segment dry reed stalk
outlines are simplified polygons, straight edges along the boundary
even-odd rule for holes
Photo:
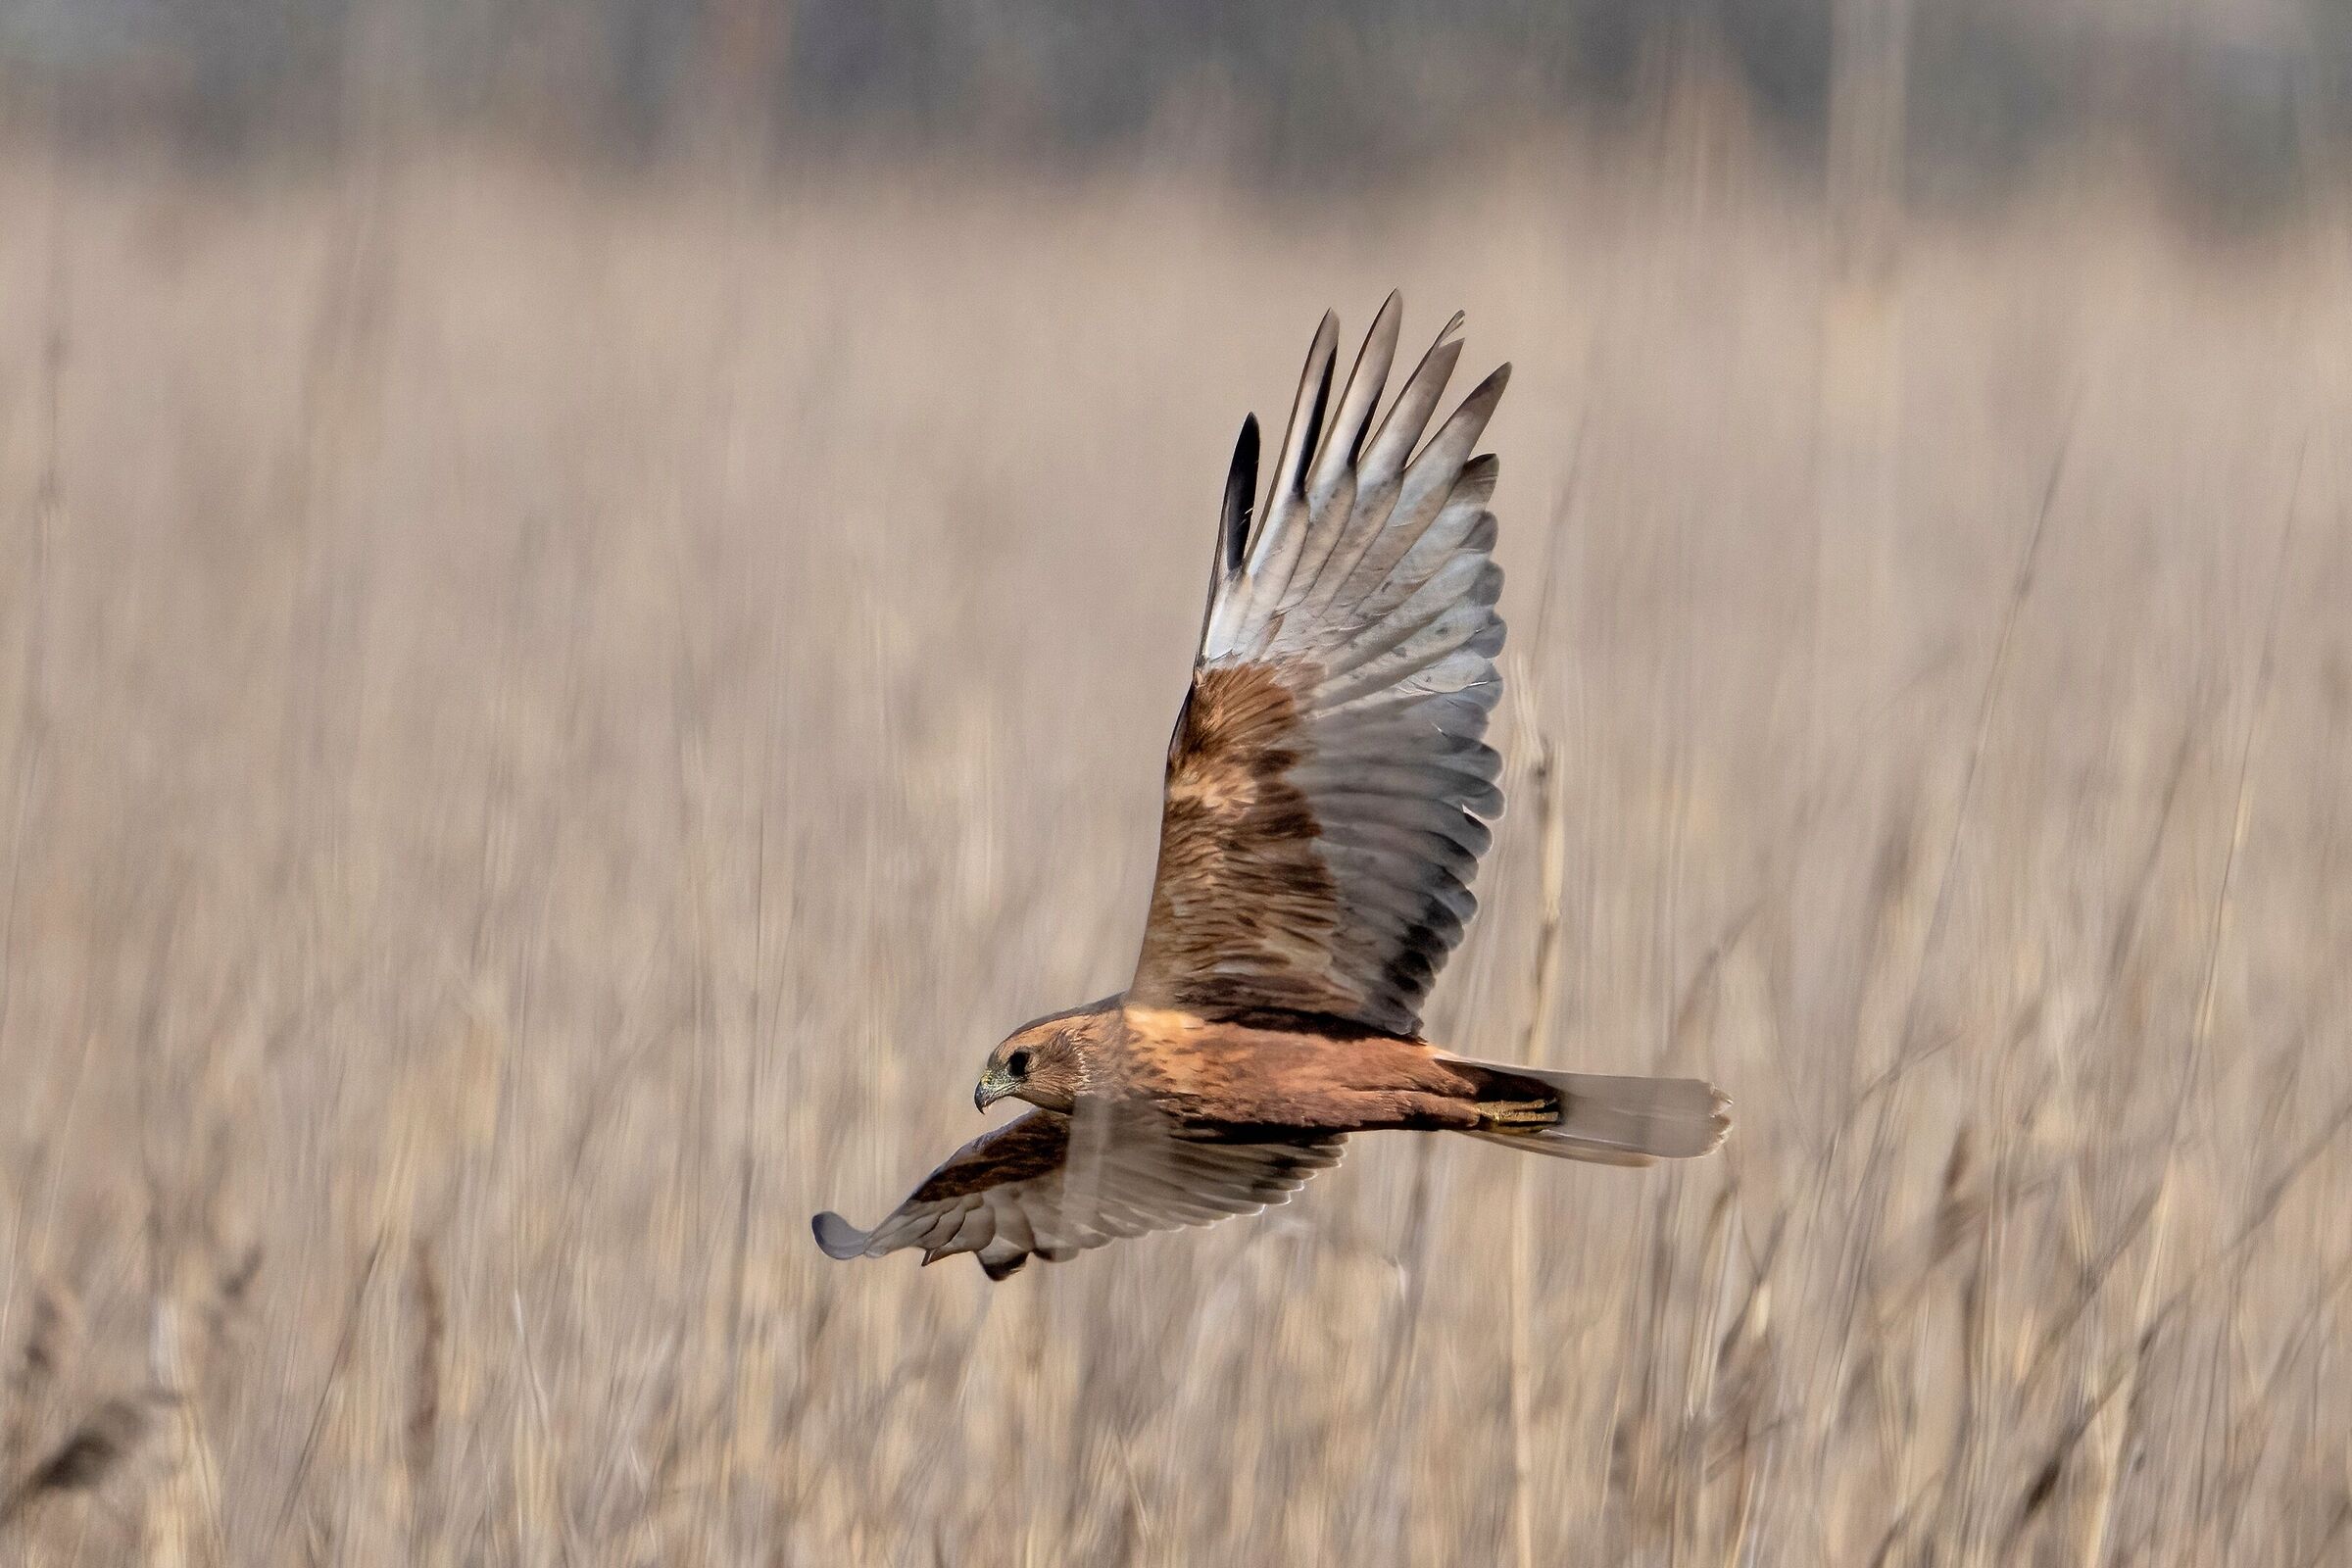
[[[1565,811],[1557,788],[1559,753],[1554,742],[1531,721],[1520,732],[1521,747],[1534,749],[1535,760],[1526,780],[1543,832],[1540,871],[1541,911],[1535,936],[1536,973],[1518,1059],[1539,1065],[1545,1060],[1556,1009],[1566,845]],[[1510,1215],[1508,1379],[1513,1487],[1510,1511],[1514,1558],[1521,1568],[1531,1568],[1536,1560],[1531,1481],[1533,1469],[1530,1406],[1539,1372],[1529,1342],[1529,1317],[1532,1311],[1530,1172],[1524,1159],[1513,1169]]]
[[[438,1523],[436,1465],[441,1434],[444,1344],[447,1334],[447,1307],[431,1241],[422,1235],[413,1238],[408,1265],[406,1319],[414,1336],[403,1423],[403,1455],[407,1474],[410,1510],[406,1524],[409,1560],[421,1563],[439,1555],[428,1547]]]
[[[30,559],[24,568],[21,689],[10,748],[12,797],[9,809],[9,853],[5,890],[0,892],[0,1055],[14,1049],[12,1030],[21,963],[18,926],[30,814],[40,784],[51,720],[46,672],[49,646],[51,555],[64,510],[60,448],[60,412],[70,349],[63,175],[54,152],[46,175],[43,267],[43,315],[36,386],[39,436],[32,494]],[[9,1204],[8,1268],[0,1283],[0,1345],[9,1342],[15,1319],[18,1286],[40,1264],[26,1232],[29,1197]],[[0,1467],[13,1463],[24,1433],[14,1431],[0,1447]],[[17,1187],[15,1180],[1,1179],[0,1192]],[[28,1348],[39,1341],[37,1331],[25,1340]],[[11,1427],[23,1412],[11,1409]],[[50,1184],[54,1203],[56,1170]]]
[[[337,1397],[340,1384],[359,1334],[364,1310],[382,1253],[384,1241],[379,1237],[369,1250],[357,1272],[342,1318],[340,1332],[324,1382],[318,1393],[296,1463],[274,1521],[264,1555],[272,1555],[299,1506],[326,1424]]]
[[[2124,1419],[2117,1424],[2114,1447],[2103,1454],[2092,1529],[2083,1537],[2093,1554],[2082,1561],[2103,1560],[2109,1553],[2113,1523],[2112,1498],[2120,1464],[2132,1435],[2146,1352],[2161,1324],[2153,1310],[2153,1288],[2168,1250],[2180,1134],[2190,1096],[2202,1078],[2201,1065],[2210,1048],[2220,959],[2229,927],[2238,866],[2251,817],[2255,761],[2276,666],[2277,636],[2300,503],[2304,448],[2299,446],[2271,576],[2272,587],[2247,725],[2239,753],[2229,844],[2211,914],[2191,1033],[2174,1102],[2172,1124],[2148,1220],[2154,1239],[2140,1280],[2132,1351],[2126,1365]]]
[[[2158,1310],[2153,1291],[2168,1252],[2181,1125],[2213,1035],[2213,1004],[2239,863],[2253,808],[2253,762],[2268,709],[2279,628],[2279,608],[2286,598],[2286,568],[2303,483],[2303,456],[2299,449],[2272,574],[2270,612],[2263,621],[2263,644],[2236,771],[2236,787],[2230,815],[2230,841],[2213,906],[2187,1051],[2174,1098],[2174,1136],[2168,1139],[2146,1225],[2154,1238],[2141,1270],[2132,1345],[2118,1380],[2125,1398],[2111,1446],[2101,1452],[2093,1505],[2082,1542],[2083,1563],[2105,1560],[2115,1546],[2115,1490],[2140,1406],[2140,1384],[2151,1346],[2184,1289]]]
[[[1905,253],[1897,548],[1915,560],[1835,766],[1806,751],[1820,210],[1765,184],[1696,206],[1600,170],[1265,215],[1188,188],[885,180],[713,197],[455,159],[388,168],[365,200],[328,175],[250,188],[64,165],[52,530],[40,537],[47,235],[2,223],[0,387],[0,603],[46,618],[0,635],[0,750],[18,781],[0,1075],[0,1376],[15,1376],[43,1292],[68,1308],[37,1408],[0,1411],[0,1495],[58,1461],[0,1534],[0,1558],[128,1560],[147,1530],[227,1562],[560,1557],[567,1523],[579,1561],[1105,1559],[1846,1561],[2192,1553],[2286,1563],[2340,1554],[2342,1205],[2343,832],[2342,541],[2299,523],[2217,979],[2206,1002],[2214,886],[2239,727],[2211,748],[2211,649],[2263,614],[2274,537],[2233,503],[2285,482],[2294,429],[2327,427],[2351,349],[2339,279],[2289,237],[2189,258],[2120,202],[1919,228]],[[1719,1233],[1712,1191],[1601,1172],[1539,1185],[1497,1153],[1370,1140],[1286,1210],[983,1287],[959,1270],[832,1270],[798,1228],[813,1207],[880,1201],[972,1125],[952,1098],[990,1027],[1119,984],[1141,907],[1173,671],[1189,654],[1200,498],[1172,479],[1221,457],[1237,389],[1287,378],[1297,323],[1396,282],[1463,297],[1523,373],[1494,444],[1531,495],[1575,488],[1574,519],[1503,512],[1531,724],[1553,738],[1549,810],[1516,775],[1476,927],[1437,992],[1433,1030],[1506,1055],[1537,1001],[1595,1071],[1702,1058],[1740,1102]],[[188,1412],[218,1470],[218,1544],[196,1463],[159,1401],[134,1442],[73,1445],[148,1379],[156,1261],[268,1253],[217,1349],[176,1282]],[[2074,385],[2093,388],[1983,741],[1964,731],[2017,564],[2001,498],[2034,492]],[[2162,1201],[2173,1098],[2201,1006],[2210,1047]],[[1530,960],[1551,854],[1564,859],[1550,974]],[[0,151],[0,206],[37,216],[49,186]],[[2339,509],[2343,476],[2310,464],[2302,506]],[[375,1235],[397,1279],[346,1296]]]
[[[1674,1490],[1670,1563],[1697,1561],[1701,1550],[1699,1535],[1716,1391],[1717,1355],[1724,1328],[1720,1315],[1727,1278],[1735,1220],[1736,1191],[1728,1186],[1714,1200],[1706,1227],[1697,1301],[1701,1304],[1688,1348]]]
[[[151,1413],[145,1400],[136,1396],[121,1396],[104,1401],[78,1423],[0,1498],[0,1531],[15,1526],[31,1507],[49,1497],[94,1492],[126,1465],[140,1448],[151,1428]]]
[[[1877,1096],[1873,1126],[1858,1184],[1874,1200],[1858,1206],[1841,1245],[1841,1285],[1828,1368],[1830,1389],[1842,1391],[1877,1240],[1885,1215],[1887,1165],[1892,1155],[1902,1079],[1921,1056],[1927,982],[1947,925],[1957,883],[1958,858],[1978,795],[1978,780],[2001,698],[2007,686],[2017,625],[2033,584],[2054,504],[2080,423],[2082,403],[2076,402],[2061,431],[2003,608],[1977,707],[1952,822],[1939,865],[1933,904],[1906,997],[1884,1088]],[[1883,1447],[1900,1446],[1883,1439]]]

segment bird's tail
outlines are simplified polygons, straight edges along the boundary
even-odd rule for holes
[[[1702,1080],[1583,1074],[1455,1058],[1495,1078],[1480,1095],[1480,1102],[1496,1104],[1495,1125],[1465,1134],[1528,1152],[1565,1158],[1624,1165],[1646,1165],[1659,1158],[1681,1158],[1706,1154],[1721,1143],[1731,1125],[1729,1097]],[[1548,1115],[1527,1113],[1530,1086],[1540,1086]]]

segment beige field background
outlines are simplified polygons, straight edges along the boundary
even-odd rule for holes
[[[366,160],[332,177],[207,176],[26,155],[0,162],[0,1551],[4,1563],[2341,1563],[2352,1555],[2352,234],[2331,205],[2252,238],[2199,239],[2118,177],[2029,192],[1994,215],[1917,222],[1884,273],[1835,265],[1814,194],[1719,167],[1529,156],[1524,164],[1316,203],[1164,179],[970,172],[648,181],[453,153]],[[1469,1142],[1384,1135],[1263,1219],[1140,1241],[991,1287],[970,1262],[832,1264],[807,1233],[820,1206],[868,1222],[979,1123],[969,1083],[1006,1026],[1123,985],[1145,906],[1161,750],[1186,672],[1226,453],[1244,412],[1279,416],[1322,308],[1357,332],[1396,284],[1414,337],[1468,310],[1467,369],[1518,366],[1488,445],[1501,454],[1511,804],[1430,1028],[1467,1053],[1715,1078],[1740,1117],[1719,1157],[1647,1173],[1550,1165]]]

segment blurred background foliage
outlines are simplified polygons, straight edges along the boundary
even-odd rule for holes
[[[959,0],[0,0],[0,97],[16,120],[44,116],[87,147],[146,142],[207,160],[330,156],[370,133],[482,134],[622,161],[731,154],[791,160],[924,150],[1078,166],[1168,159],[1277,185],[1359,183],[1444,173],[1483,146],[1555,124],[1597,138],[1640,136],[1665,102],[1697,89],[1731,101],[1765,154],[1803,173],[1821,168],[1841,28],[1894,24],[1903,77],[1906,181],[1917,199],[1975,201],[2000,196],[2052,157],[2124,151],[2192,211],[2242,222],[2288,213],[2352,139],[2352,7],[2335,0],[1935,0],[1886,6],[1809,0],[1391,0],[1099,5]]]

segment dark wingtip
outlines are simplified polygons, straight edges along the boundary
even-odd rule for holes
[[[1336,368],[1336,338],[1339,320],[1335,311],[1327,311],[1321,332],[1330,334],[1334,341],[1333,351],[1325,355],[1304,433],[1304,442],[1296,472],[1288,476],[1293,494],[1302,496],[1310,472],[1320,450],[1333,393]]]
[[[1221,515],[1220,544],[1221,570],[1228,574],[1240,568],[1252,523],[1260,450],[1260,433],[1255,415],[1247,416],[1238,438],[1228,477]]]
[[[837,1213],[825,1210],[812,1217],[812,1231],[818,1246],[828,1256],[840,1260],[846,1260],[859,1255],[871,1234],[859,1230]]]

